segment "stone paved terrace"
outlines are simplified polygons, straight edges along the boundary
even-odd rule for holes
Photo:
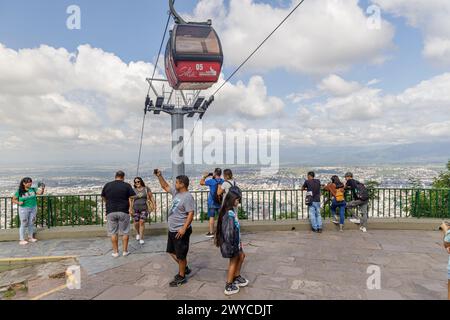
[[[341,234],[332,230],[319,235],[306,231],[279,231],[243,234],[244,247],[247,255],[242,274],[250,280],[250,285],[235,296],[226,298],[223,293],[227,262],[210,240],[201,235],[192,235],[189,263],[193,271],[187,284],[180,288],[169,288],[168,283],[177,272],[175,264],[165,252],[166,238],[162,236],[149,237],[143,247],[131,240],[131,256],[112,259],[110,244],[107,238],[68,240],[52,240],[42,241],[24,248],[18,246],[16,242],[0,243],[0,258],[11,257],[77,255],[83,271],[82,290],[62,290],[44,297],[42,299],[232,299],[285,299],[292,300],[317,299],[447,299],[447,266],[448,256],[442,247],[441,233],[429,231],[406,231],[376,230],[363,234],[355,230],[348,230]],[[371,264],[380,266],[382,274],[382,290],[368,290],[366,283],[368,276],[367,269]],[[29,299],[60,285],[62,280],[47,280],[33,285],[22,299]]]

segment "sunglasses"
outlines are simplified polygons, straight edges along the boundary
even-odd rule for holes
[[[141,184],[141,182],[139,181],[134,181],[135,184]]]

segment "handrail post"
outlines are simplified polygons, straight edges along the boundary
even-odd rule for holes
[[[47,228],[50,229],[52,225],[51,212],[51,198],[48,196],[46,196],[47,200],[47,216],[48,214],[47,222]]]

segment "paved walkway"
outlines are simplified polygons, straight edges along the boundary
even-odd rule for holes
[[[242,235],[247,258],[242,274],[250,280],[250,287],[242,289],[239,294],[227,299],[295,299],[447,299],[447,266],[448,256],[443,249],[441,235],[437,232],[415,231],[371,231],[365,235],[358,231],[349,230],[341,234],[332,230],[319,235],[308,232],[267,232]],[[195,234],[191,240],[189,263],[193,271],[187,284],[180,288],[170,288],[168,284],[177,272],[176,264],[165,254],[166,238],[162,236],[148,238],[145,245],[141,246],[131,240],[131,256],[112,259],[109,239],[58,240],[44,241],[22,248],[15,243],[0,243],[0,257],[9,257],[77,255],[83,271],[82,290],[62,290],[43,298],[45,299],[225,299],[223,293],[227,262],[210,240]],[[367,268],[376,264],[381,270],[381,290],[367,290]],[[34,292],[43,293],[42,288],[34,288]],[[54,287],[60,285],[55,279]],[[46,285],[51,289],[51,281]]]

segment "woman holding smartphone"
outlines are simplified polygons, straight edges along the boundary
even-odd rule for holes
[[[133,189],[136,195],[132,199],[132,205],[134,224],[137,235],[136,236],[136,240],[142,245],[145,243],[144,238],[145,226],[145,222],[148,218],[151,212],[156,210],[156,203],[150,188],[146,186],[142,178],[137,176],[134,180],[134,187]]]
[[[45,185],[40,183],[40,188],[32,188],[32,179],[28,177],[21,179],[19,187],[17,191],[13,196],[12,202],[18,205],[19,207],[20,227],[19,232],[20,240],[19,245],[27,245],[29,242],[34,243],[38,241],[33,236],[34,234],[34,224],[36,220],[37,210],[37,195],[43,195],[45,191]],[[28,240],[25,236],[26,230],[28,230]]]

